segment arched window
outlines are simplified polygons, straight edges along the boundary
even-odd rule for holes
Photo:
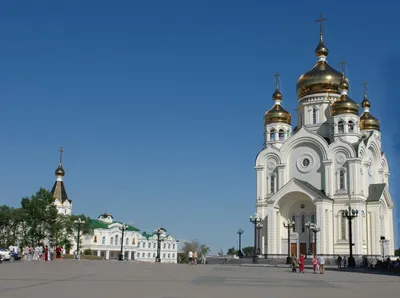
[[[163,254],[163,258],[166,258],[166,254],[164,252]]]
[[[151,248],[151,243],[148,243],[148,248]]]
[[[305,215],[302,215],[301,218],[301,228],[303,234],[305,231]]]
[[[157,254],[153,253],[153,258],[157,256],[155,255]]]
[[[145,258],[145,253],[142,253],[142,257]]]
[[[345,170],[343,169],[342,168],[339,172],[339,190],[344,190],[346,189],[345,176]]]
[[[317,124],[317,113],[318,111],[316,107],[313,107],[312,118],[313,116],[313,124]]]
[[[292,215],[292,222],[296,224],[296,216],[294,215]],[[294,224],[293,229],[293,230],[291,231],[296,232],[296,228]]]
[[[173,244],[173,249],[175,249],[175,244]]]
[[[339,213],[341,223],[340,228],[340,239],[342,240],[346,240],[347,238],[347,224],[346,220],[348,220],[342,216],[341,211],[340,214]]]
[[[97,243],[97,236],[95,234],[94,238],[94,242]]]
[[[118,236],[118,235],[116,235],[115,238],[115,245],[118,245],[119,244],[118,239],[119,241]]]
[[[168,254],[168,258],[170,258],[170,254]]]
[[[285,131],[282,129],[280,129],[278,133],[279,135],[279,140],[281,141],[285,140]]]
[[[153,248],[156,248],[156,243],[153,243]]]
[[[139,241],[137,247],[140,248],[141,243]]]
[[[147,257],[150,258],[150,253],[148,253]]]
[[[274,174],[270,176],[270,193],[275,193],[275,188],[276,178]]]
[[[102,244],[105,245],[106,243],[106,238],[104,235],[102,238]]]
[[[349,122],[348,120],[348,131],[350,132],[354,132],[354,123],[351,119]]]
[[[114,243],[114,238],[112,236],[110,240],[110,245],[113,245]]]
[[[311,214],[311,218],[310,219],[311,223],[315,224],[316,223],[315,220],[315,214]]]
[[[275,129],[271,129],[273,130],[270,130],[270,140],[272,141],[276,140],[275,139],[276,132]]]
[[[164,243],[163,248],[166,249],[166,243]]]
[[[168,249],[172,248],[171,247],[171,244],[168,244]]]
[[[344,133],[344,123],[341,119],[338,123],[338,133]]]

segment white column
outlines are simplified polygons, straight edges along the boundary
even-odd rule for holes
[[[326,242],[326,233],[327,235],[326,227],[325,223],[326,223],[325,207],[323,202],[317,202],[316,204],[316,208],[317,226],[321,229],[319,230],[321,231],[316,234],[317,240],[317,254],[326,254],[326,250],[325,246]]]
[[[353,242],[355,245],[353,248],[353,253],[356,255],[362,255],[363,253],[362,228],[362,224],[361,221],[363,220],[361,212],[362,208],[362,204],[356,203],[358,204],[353,204],[352,207],[353,208],[359,211],[359,216],[353,219],[352,221],[353,235],[352,233]]]
[[[326,219],[327,224],[326,228],[327,234],[327,249],[326,247],[327,254],[333,255],[333,248],[334,238],[333,236],[334,226],[332,205],[328,205],[326,206],[327,210],[326,214],[327,218],[327,221]]]
[[[258,199],[262,199],[266,196],[266,192],[264,192],[264,185],[266,185],[263,178],[264,167],[260,165],[259,165],[255,167],[256,171],[256,202]]]
[[[97,250],[97,256],[100,257],[101,255],[101,250]]]
[[[323,161],[324,167],[324,190],[328,197],[331,197],[334,193],[334,188],[335,184],[332,178],[334,177],[334,175],[332,171],[332,164],[333,164],[332,160],[325,160],[327,161]]]
[[[110,256],[110,251],[108,250],[106,250],[106,254],[105,259],[108,260]]]
[[[360,174],[358,165],[362,165],[360,160],[356,158],[351,158],[353,159],[348,159],[349,167],[348,180],[349,186],[348,184],[349,193],[352,194],[359,194],[360,192],[360,187],[359,183],[357,183],[359,180],[359,176]]]
[[[285,171],[286,165],[279,165],[277,166],[278,170],[278,190],[282,188],[285,184]]]
[[[268,219],[268,254],[277,254],[277,235],[276,230],[277,232],[276,221],[276,212],[275,208],[271,207],[267,207]]]
[[[393,210],[392,208],[388,208],[387,213],[387,217],[386,222],[388,229],[388,236],[390,241],[389,246],[389,250],[388,255],[394,255],[395,247],[394,248],[395,243],[394,234],[393,226],[394,228],[393,215]]]

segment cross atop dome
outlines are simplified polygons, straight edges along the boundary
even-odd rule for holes
[[[324,43],[323,38],[323,22],[328,20],[325,17],[324,19],[322,14],[320,14],[320,17],[317,21],[316,19],[316,23],[319,23],[320,27],[320,38],[319,43],[315,51],[316,55],[317,56],[319,61],[325,61],[326,57],[327,56],[329,51],[328,50]]]
[[[279,77],[280,79],[280,75],[277,71],[274,75],[276,82],[276,89],[279,90],[279,85],[280,81]]]
[[[321,12],[320,17],[317,21],[316,19],[316,23],[319,23],[320,25],[320,35],[323,35],[323,22],[328,20],[325,18],[324,19],[322,14]]]

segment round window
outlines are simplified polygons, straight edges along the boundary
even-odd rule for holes
[[[302,163],[304,167],[308,167],[310,164],[310,160],[307,158],[305,158]]]

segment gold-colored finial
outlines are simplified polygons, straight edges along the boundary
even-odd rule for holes
[[[277,71],[274,75],[276,82],[276,90],[279,90],[279,86],[280,80],[279,79],[280,75]]]
[[[345,65],[348,63],[346,62],[342,59],[340,63],[342,67],[342,72],[343,76],[345,72]]]
[[[368,84],[365,80],[361,85],[363,86],[364,90],[364,95],[368,94],[367,93],[367,84]]]
[[[321,12],[320,17],[318,20],[315,21],[318,23],[320,23],[320,34],[322,37],[323,33],[323,22],[328,20],[325,18],[324,19],[322,14]]]
[[[62,156],[64,151],[62,147],[57,151],[60,152],[60,165],[62,162]]]

